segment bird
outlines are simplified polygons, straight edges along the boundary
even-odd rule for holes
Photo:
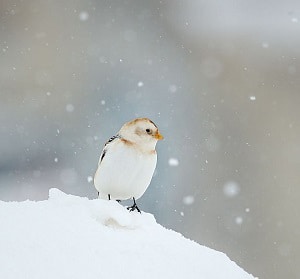
[[[105,144],[99,159],[98,166],[94,176],[94,185],[98,192],[98,197],[102,199],[115,200],[119,202],[124,200],[133,199],[133,205],[126,208],[130,211],[136,210],[141,213],[135,201],[140,198],[146,191],[151,181],[157,162],[157,153],[155,149],[157,142],[164,138],[153,121],[148,118],[137,118],[124,124],[116,135],[110,138]]]

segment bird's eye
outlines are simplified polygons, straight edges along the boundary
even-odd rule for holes
[[[149,135],[151,132],[151,130],[147,128],[146,131]]]

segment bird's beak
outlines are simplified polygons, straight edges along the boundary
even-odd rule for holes
[[[157,133],[153,136],[158,140],[162,140],[164,138],[160,133],[158,130]]]

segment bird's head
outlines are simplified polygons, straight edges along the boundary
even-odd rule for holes
[[[138,118],[124,124],[121,129],[119,133],[120,136],[124,139],[129,141],[130,142],[137,144],[146,149],[154,149],[156,144],[158,140],[162,140],[163,138],[154,122],[147,118]]]

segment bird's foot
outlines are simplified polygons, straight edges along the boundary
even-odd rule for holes
[[[137,205],[136,204],[128,207],[127,206],[127,210],[129,210],[131,212],[135,210],[137,210],[140,214],[141,212]]]
[[[127,211],[128,210],[131,212],[135,210],[137,210],[140,214],[141,212],[136,203],[135,198],[133,198],[134,204],[131,206],[127,207]]]

